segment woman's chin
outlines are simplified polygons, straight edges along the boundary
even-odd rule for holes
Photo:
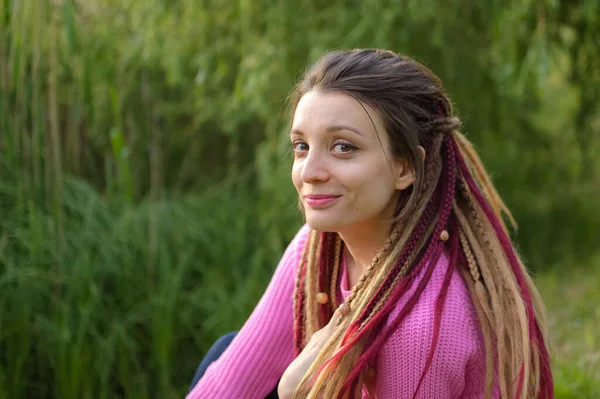
[[[316,216],[306,215],[306,222],[311,229],[319,231],[330,232],[337,232],[340,230],[341,224],[339,220],[332,220],[331,218],[327,218]]]

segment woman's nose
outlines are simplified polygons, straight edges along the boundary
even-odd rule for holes
[[[326,181],[329,177],[329,173],[327,165],[327,161],[323,155],[313,150],[308,153],[304,160],[304,164],[302,165],[301,176],[302,181],[306,183],[310,183],[318,181]]]

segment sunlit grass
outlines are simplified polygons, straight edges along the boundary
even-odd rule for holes
[[[549,330],[552,341],[552,354],[556,397],[561,398],[600,398],[600,253],[584,265],[558,265],[555,271],[543,273],[536,280],[548,309],[548,317]]]

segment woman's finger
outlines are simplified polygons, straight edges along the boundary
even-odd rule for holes
[[[338,322],[341,317],[341,313],[339,307],[335,310],[335,311],[330,320],[328,324],[329,325],[333,325],[333,326],[337,325]]]

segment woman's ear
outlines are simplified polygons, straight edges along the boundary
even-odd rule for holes
[[[397,160],[397,170],[396,183],[395,188],[398,190],[403,190],[407,188],[414,183],[416,178],[416,174],[414,168],[408,160],[403,158]],[[417,149],[420,157],[424,161],[426,156],[426,152],[422,146],[418,146]]]
[[[426,153],[424,148],[422,146],[418,146],[417,149],[419,155],[424,162],[426,158]]]
[[[404,190],[414,183],[415,179],[415,174],[414,169],[408,160],[404,158],[397,160],[395,190]]]

